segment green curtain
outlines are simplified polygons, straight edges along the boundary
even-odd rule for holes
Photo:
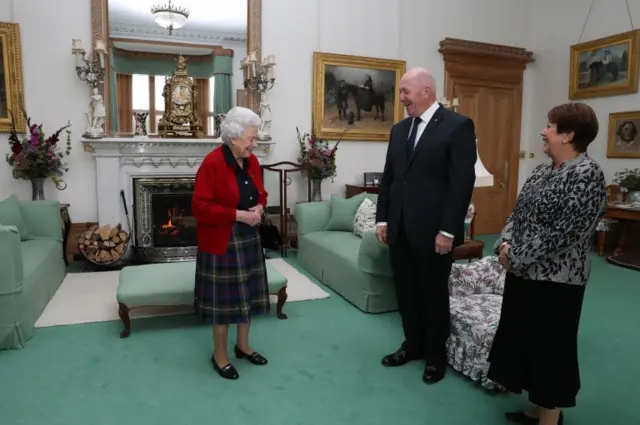
[[[117,60],[114,54],[113,47],[109,53],[109,65],[109,95],[110,123],[110,129],[112,134],[113,134],[119,131],[119,125],[118,102],[116,76],[117,71],[116,64]]]
[[[171,75],[175,71],[177,62],[172,60],[132,59],[115,55],[117,59],[115,62],[116,72],[124,74],[163,75]],[[209,78],[214,75],[214,63],[208,61],[204,62],[195,62],[191,63],[187,61],[187,68],[189,76],[195,78]]]
[[[213,63],[214,83],[214,114],[226,114],[232,107],[232,83],[233,65],[232,67],[233,60],[232,56],[215,56]]]

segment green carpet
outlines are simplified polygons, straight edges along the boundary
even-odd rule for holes
[[[261,368],[240,360],[235,362],[241,376],[237,382],[221,380],[208,362],[212,346],[210,327],[198,325],[190,315],[134,320],[131,338],[119,340],[120,323],[114,322],[39,329],[24,349],[0,352],[0,423],[9,425],[218,424],[230,425],[254,423],[293,425],[385,424],[456,425],[504,423],[503,410],[526,406],[526,396],[490,394],[451,370],[440,384],[428,386],[421,382],[422,364],[415,362],[398,369],[386,369],[379,364],[382,356],[396,349],[402,338],[399,319],[396,314],[365,315],[334,294],[329,299],[287,304],[284,308],[290,320],[280,321],[272,315],[256,319],[252,328],[252,345],[269,359],[270,364]],[[594,254],[592,279],[587,293],[580,336],[580,356],[583,385],[576,408],[565,412],[567,425],[640,424],[640,413],[634,408],[638,392],[640,345],[637,328],[640,323],[640,281],[638,272],[614,267]]]

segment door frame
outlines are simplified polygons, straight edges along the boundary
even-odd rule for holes
[[[510,151],[508,177],[507,197],[509,210],[505,212],[506,218],[515,205],[518,193],[519,155],[521,143],[521,136],[523,77],[527,64],[534,62],[533,53],[522,48],[451,38],[445,38],[440,43],[439,51],[443,56],[445,72],[444,85],[444,92],[447,99],[455,98],[455,82],[463,84],[471,82],[476,85],[480,81],[484,87],[503,88],[513,90],[515,98],[513,103],[516,107],[514,114],[516,121],[512,128],[512,145]]]

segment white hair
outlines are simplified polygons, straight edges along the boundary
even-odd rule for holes
[[[261,124],[261,119],[255,112],[250,109],[242,107],[234,107],[227,113],[220,126],[221,132],[221,137],[224,143],[230,144],[232,140],[239,138],[249,128],[259,128]]]
[[[408,78],[412,79],[415,83],[423,87],[429,87],[435,94],[436,88],[436,81],[432,74],[430,73],[428,69],[420,67],[416,67],[411,69],[405,74]]]

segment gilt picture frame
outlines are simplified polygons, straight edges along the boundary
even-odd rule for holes
[[[640,30],[631,31],[571,46],[569,98],[573,100],[611,96],[638,92],[638,39],[640,35]]]
[[[318,52],[314,52],[313,91],[313,127],[316,137],[331,140],[370,141],[388,141],[391,127],[404,117],[404,108],[399,99],[398,88],[402,76],[406,71],[406,61]]]
[[[21,47],[20,39],[19,24],[14,23],[0,22],[0,133],[7,133],[11,131],[13,116],[16,131],[21,132],[26,131],[26,124],[22,110],[24,103],[22,72]]]
[[[640,158],[640,111],[626,111],[624,112],[616,112],[609,114],[608,134],[607,145],[607,158]]]

